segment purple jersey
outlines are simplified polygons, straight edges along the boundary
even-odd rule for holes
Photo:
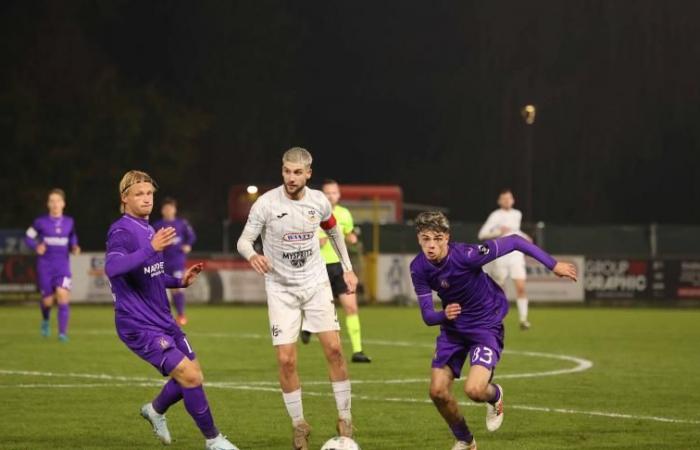
[[[439,263],[433,264],[421,252],[412,262],[410,266],[413,285],[420,304],[425,322],[429,325],[441,325],[442,333],[464,335],[477,334],[482,330],[494,330],[500,325],[508,310],[507,298],[501,288],[482,270],[482,266],[505,254],[517,250],[535,258],[551,270],[557,262],[545,252],[521,237],[514,235],[498,239],[487,241],[480,245],[459,243],[449,243],[448,255]],[[461,314],[455,320],[447,320],[444,311],[434,312],[432,302],[432,291],[436,291],[444,309],[449,303],[459,303],[461,307]]]
[[[46,244],[46,252],[38,257],[38,263],[39,267],[51,268],[56,271],[64,272],[70,275],[69,254],[72,247],[78,245],[78,241],[73,218],[68,216],[53,217],[47,214],[36,218],[31,226],[26,230],[25,241],[26,245],[35,250],[37,245],[41,243]]]
[[[155,232],[146,219],[140,219],[129,215],[125,215],[111,225],[107,235],[105,271],[109,279],[113,295],[117,327],[134,327],[155,330],[175,331],[179,329],[170,312],[166,288],[182,287],[179,280],[165,273],[163,256],[162,252],[156,252],[150,243]]]
[[[27,246],[35,250],[39,244],[43,243],[46,247],[45,253],[37,257],[37,282],[42,297],[48,297],[53,295],[56,288],[71,289],[71,277],[69,253],[72,247],[79,245],[73,219],[68,216],[53,217],[49,215],[43,215],[34,220],[32,226],[28,228],[24,239]]]
[[[174,272],[185,270],[186,254],[182,248],[185,244],[191,246],[196,242],[196,235],[193,229],[187,220],[179,218],[175,218],[174,220],[170,221],[162,219],[154,223],[153,227],[156,231],[162,228],[173,227],[176,231],[176,236],[172,245],[166,247],[163,253],[165,260],[166,270],[171,276]]]

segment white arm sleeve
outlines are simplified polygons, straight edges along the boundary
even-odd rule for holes
[[[344,236],[338,224],[334,227],[325,231],[327,235],[328,239],[339,258],[344,271],[347,272],[352,270],[352,266],[345,242]]]
[[[345,237],[341,229],[339,224],[336,224],[332,229],[324,229],[322,224],[322,230],[326,233],[328,240],[338,257],[345,272],[351,271],[352,267],[345,242]],[[320,196],[321,205],[322,221],[325,222],[333,218],[332,207],[324,195]]]
[[[478,240],[483,240],[492,239],[500,236],[501,234],[500,230],[497,225],[495,218],[495,213],[492,212],[487,219],[479,231],[478,236]]]
[[[253,244],[260,234],[265,224],[263,212],[262,213],[263,207],[257,200],[251,208],[246,224],[242,233],[237,242],[237,250],[246,260],[250,260],[253,256],[257,254],[254,249]]]

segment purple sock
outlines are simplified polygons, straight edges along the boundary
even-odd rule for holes
[[[459,422],[455,424],[450,424],[450,428],[453,434],[457,440],[462,441],[469,443],[473,440],[473,436],[470,431],[468,427],[464,418],[462,418]]]
[[[69,304],[58,304],[58,326],[59,334],[64,334],[65,336],[67,330],[69,318]]]
[[[173,296],[173,302],[178,316],[180,316],[184,314],[185,301],[185,297],[184,292],[181,291],[173,293],[172,298]]]
[[[44,302],[40,303],[41,312],[43,320],[49,320],[50,317],[51,307],[48,307],[43,304],[43,303]]]
[[[490,384],[494,387],[495,391],[495,395],[494,398],[488,403],[494,404],[498,402],[500,400],[501,396],[500,390],[498,388],[495,384]]]
[[[182,394],[186,409],[191,416],[202,433],[208,440],[218,436],[219,432],[214,423],[213,419],[203,387],[201,385],[194,388],[182,388]]]
[[[163,387],[161,391],[155,399],[153,400],[152,405],[155,411],[160,414],[164,414],[170,406],[176,403],[183,398],[182,390],[179,384],[174,379],[170,379]]]

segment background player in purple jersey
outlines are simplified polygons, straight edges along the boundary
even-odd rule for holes
[[[69,316],[69,293],[71,286],[71,277],[69,253],[78,254],[80,249],[73,218],[62,214],[65,207],[65,192],[61,189],[55,188],[49,192],[47,201],[48,213],[35,219],[32,225],[26,230],[25,243],[39,255],[37,259],[37,277],[38,285],[42,298],[40,306],[42,314],[41,335],[48,338],[50,330],[49,321],[51,308],[55,300],[58,305],[58,319],[59,341],[67,342],[67,331]]]
[[[162,202],[161,211],[162,219],[154,223],[153,227],[156,230],[163,228],[171,227],[175,229],[176,234],[172,244],[164,249],[163,253],[165,261],[165,272],[170,275],[176,278],[182,278],[184,274],[186,266],[186,255],[191,252],[192,246],[196,240],[196,235],[193,229],[187,220],[177,217],[177,204],[176,200],[170,197],[166,197]],[[177,315],[177,322],[182,326],[187,325],[187,318],[184,311],[185,305],[185,297],[184,290],[180,289],[171,289],[173,303],[175,307]]]
[[[476,402],[485,402],[487,406],[486,424],[489,431],[496,431],[503,422],[503,389],[499,385],[491,383],[493,372],[500,358],[504,336],[503,320],[508,311],[508,304],[504,293],[494,280],[483,272],[482,266],[499,257],[514,251],[520,251],[532,257],[561,277],[566,277],[576,281],[576,270],[573,265],[559,262],[538,247],[517,235],[487,241],[480,245],[449,242],[450,228],[446,216],[439,212],[423,212],[416,218],[418,241],[422,251],[411,263],[411,276],[424,321],[428,326],[440,325],[432,367],[430,397],[458,440],[452,450],[476,450],[476,442],[459,410],[457,402],[451,391],[454,378],[459,378],[465,361],[469,358],[471,365],[464,388],[468,397]],[[434,311],[432,291],[436,291],[442,303],[443,311]]]
[[[202,269],[202,264],[197,264],[186,271],[181,280],[165,273],[162,251],[174,242],[176,233],[174,228],[170,227],[155,231],[147,221],[152,210],[155,183],[148,174],[138,171],[130,171],[125,174],[119,186],[123,216],[111,225],[108,232],[105,271],[109,279],[114,299],[115,321],[118,336],[130,350],[155,367],[161,374],[170,378],[156,398],[141,408],[141,415],[150,422],[156,435],[163,444],[171,444],[171,437],[166,423],[165,413],[169,407],[182,399],[186,409],[206,439],[205,448],[209,450],[238,450],[220,433],[215,425],[203,387],[203,374],[190,343],[171,315],[166,288],[184,288],[192,284]]]

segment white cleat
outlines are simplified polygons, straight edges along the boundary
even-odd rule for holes
[[[207,439],[205,442],[205,450],[240,450],[234,444],[229,441],[226,437],[220,434],[218,436],[212,439]]]
[[[148,421],[153,426],[153,431],[161,442],[165,445],[168,445],[172,442],[170,433],[167,426],[167,421],[164,414],[158,414],[154,409],[151,403],[149,403],[142,406],[140,413],[142,417]]]
[[[504,417],[504,406],[503,402],[504,396],[503,390],[501,386],[495,383],[495,387],[500,391],[500,397],[498,401],[495,405],[487,402],[486,405],[487,409],[486,420],[486,426],[488,430],[492,432],[497,430],[501,427]]]
[[[477,450],[477,446],[476,441],[475,439],[472,439],[471,443],[468,443],[464,441],[457,441],[454,445],[451,450]]]

